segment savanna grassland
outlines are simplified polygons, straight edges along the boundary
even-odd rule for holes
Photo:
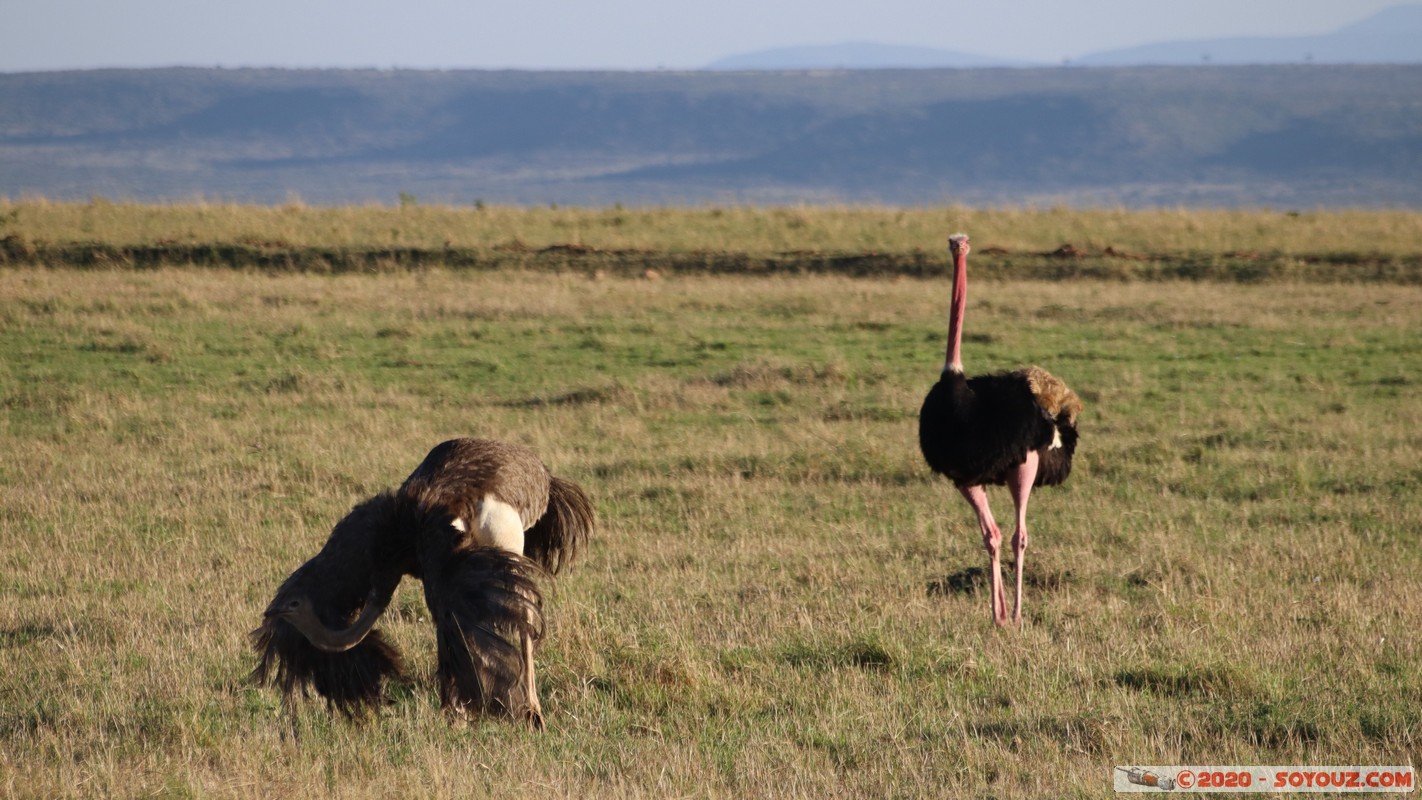
[[[838,209],[331,209],[0,203],[0,450],[0,795],[20,797],[170,796],[820,797],[1109,796],[1113,764],[1416,764],[1422,760],[1422,466],[1422,408],[1415,365],[1422,348],[1422,214]],[[252,683],[247,635],[281,579],[320,547],[332,524],[360,499],[399,483],[434,443],[465,434],[523,441],[595,499],[601,525],[589,553],[549,589],[550,632],[538,661],[547,732],[445,718],[432,683],[434,641],[417,583],[405,584],[380,625],[408,657],[411,679],[381,713],[358,724]],[[923,465],[916,443],[917,408],[942,363],[948,287],[946,274],[678,270],[675,257],[648,278],[640,270],[666,253],[932,253],[953,228],[974,236],[964,360],[972,372],[1039,362],[1070,382],[1087,403],[1075,474],[1066,486],[1033,494],[1025,627],[998,631],[989,621],[982,548],[969,507]],[[377,263],[365,271],[63,260],[73,246],[161,247],[170,242],[279,249],[378,248],[397,240],[427,250],[596,254],[598,267]],[[1047,253],[1067,242],[1095,256],[1107,277],[1013,278],[1013,253]],[[1210,281],[1111,273],[1107,247],[1174,263],[1213,264]],[[1338,274],[1238,273],[1260,263],[1340,265]],[[616,253],[637,253],[638,272],[616,268]],[[1000,522],[1011,503],[993,490]]]

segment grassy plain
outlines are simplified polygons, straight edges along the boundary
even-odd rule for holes
[[[276,272],[369,273],[440,267],[462,270],[518,270],[638,276],[649,271],[694,274],[902,276],[921,278],[941,276],[949,267],[943,241],[948,231],[969,229],[990,275],[1005,279],[1195,280],[1422,283],[1422,215],[1405,211],[1134,211],[1102,209],[785,207],[603,208],[423,206],[412,201],[399,206],[311,207],[295,202],[278,207],[222,204],[142,205],[95,199],[87,203],[0,202],[0,265],[42,263],[80,268],[218,267]]]
[[[418,205],[322,207],[293,202],[279,207],[210,203],[155,205],[94,200],[82,203],[0,199],[0,236],[31,244],[92,244],[113,247],[242,245],[262,250],[407,248],[430,251],[508,252],[573,247],[613,251],[670,254],[732,252],[759,255],[791,253],[940,254],[949,230],[970,230],[976,243],[1012,253],[1051,251],[1068,242],[1085,253],[1099,253],[1108,247],[1127,253],[1176,256],[1246,252],[1255,256],[1416,257],[1422,234],[1422,214],[1410,211],[1130,210],[1054,208],[886,207],[620,207],[606,208]]]
[[[1070,382],[1088,401],[1077,471],[1067,486],[1034,495],[1025,628],[1003,632],[991,626],[979,568],[985,561],[968,506],[921,464],[915,441],[917,406],[942,361],[947,279],[680,275],[648,280],[565,273],[432,269],[342,276],[211,269],[71,270],[32,264],[0,270],[0,743],[0,794],[19,797],[440,796],[824,797],[1109,796],[1112,764],[1417,764],[1422,758],[1421,408],[1416,373],[1422,294],[1417,285],[999,280],[975,270],[964,354],[973,372],[1039,362]],[[246,635],[280,579],[318,548],[332,524],[356,501],[399,482],[434,443],[462,434],[524,441],[596,499],[601,526],[591,551],[550,593],[551,634],[539,660],[548,731],[538,735],[501,724],[450,724],[432,692],[433,639],[416,585],[404,586],[382,625],[409,658],[415,682],[364,725],[333,718],[315,701],[285,710],[273,690],[250,685]],[[1060,245],[1058,231],[1022,246]]]
[[[1139,252],[1250,251],[1302,254],[1375,252],[1414,255],[1422,235],[1422,214],[1409,211],[1130,210],[937,207],[620,207],[607,208],[419,205],[322,207],[294,202],[281,206],[204,203],[158,205],[96,200],[84,203],[0,199],[0,231],[46,242],[88,242],[125,246],[165,243],[234,244],[319,248],[402,246],[433,248],[542,247],[571,244],[610,250],[648,250],[673,253],[729,250],[758,254],[789,251],[884,252],[940,251],[949,229],[971,231],[975,241],[1013,251],[1051,250],[1066,242],[1090,251],[1111,247]]]

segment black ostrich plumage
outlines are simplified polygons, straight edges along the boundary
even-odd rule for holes
[[[968,377],[947,369],[926,396],[920,411],[919,446],[929,467],[953,481],[958,487],[1006,483],[1009,473],[1024,461],[1029,450],[1038,450],[1040,459],[1034,486],[1060,485],[1070,474],[1072,459],[1079,436],[1071,409],[1061,409],[1053,416],[1034,392],[1027,370]]]

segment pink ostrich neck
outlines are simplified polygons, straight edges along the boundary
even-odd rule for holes
[[[950,238],[950,247],[954,260],[954,274],[949,319],[948,345],[945,371],[963,372],[961,353],[962,330],[966,304],[966,263],[969,250],[967,236]]]

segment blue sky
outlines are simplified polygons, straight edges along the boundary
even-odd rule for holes
[[[1162,41],[1233,36],[1288,36],[1324,33],[1362,19],[1400,0],[867,0],[381,0],[0,0],[0,72],[102,67],[215,66],[549,69],[694,69],[722,57],[773,47],[860,41],[935,47],[999,57],[1055,63],[1096,51]]]

